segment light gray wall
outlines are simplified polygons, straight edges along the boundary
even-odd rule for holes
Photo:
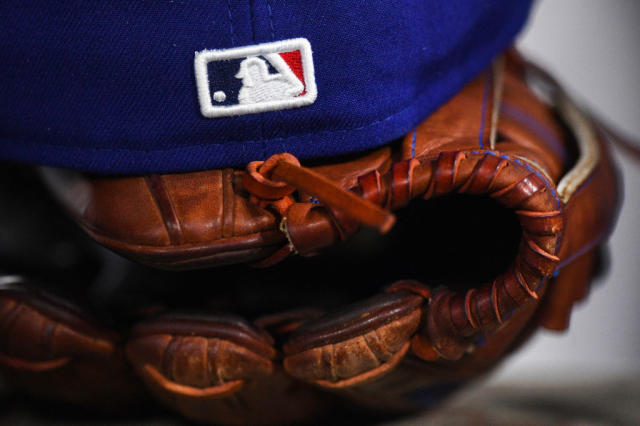
[[[640,164],[624,157],[622,150],[617,150],[617,158],[625,180],[624,204],[616,229],[610,241],[611,269],[605,278],[596,283],[587,301],[574,310],[570,330],[563,335],[542,331],[504,365],[492,379],[493,383],[512,383],[527,379],[538,381],[571,380],[596,380],[603,375],[620,375],[640,371]],[[633,0],[544,0],[538,2],[529,23],[518,44],[522,51],[552,72],[581,103],[636,140],[640,142],[640,2]]]

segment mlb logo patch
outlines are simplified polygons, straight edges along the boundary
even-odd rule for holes
[[[311,48],[309,42],[304,37],[236,48],[213,50],[203,50],[195,53],[195,73],[198,94],[202,115],[209,118],[240,115],[300,107],[312,104],[317,96]]]

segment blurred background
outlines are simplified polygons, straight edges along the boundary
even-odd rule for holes
[[[602,278],[593,283],[589,297],[574,309],[569,330],[563,334],[543,330],[500,366],[487,380],[460,394],[435,413],[393,424],[640,424],[640,163],[616,148],[616,158],[624,183],[624,204],[615,230],[609,242],[609,269]],[[640,142],[640,2],[635,0],[538,0],[528,24],[516,44],[524,54],[549,70],[578,102],[633,141]]]
[[[603,375],[640,373],[640,164],[626,157],[623,151],[617,149],[616,156],[624,179],[624,204],[614,233],[609,243],[610,269],[604,278],[594,284],[589,299],[574,310],[569,331],[565,334],[542,333],[503,367],[494,381],[501,382],[519,380],[525,377],[530,380],[543,380],[553,378],[582,379]],[[543,0],[538,3],[526,29],[517,43],[526,55],[547,68],[580,103],[625,135],[636,141],[640,141],[640,2],[633,0]]]

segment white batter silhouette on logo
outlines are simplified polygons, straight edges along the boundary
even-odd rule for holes
[[[308,40],[304,38],[290,39],[224,49],[206,49],[195,52],[194,67],[198,97],[201,114],[206,118],[229,117],[309,106],[316,101],[317,91],[311,46]],[[234,61],[231,66],[228,61]],[[229,83],[236,78],[235,83]]]
[[[249,57],[243,60],[240,64],[240,69],[235,77],[242,80],[242,87],[239,92],[238,97],[239,104],[253,104],[272,101],[276,101],[294,98],[304,91],[304,86],[287,65],[280,55],[276,54],[267,54],[266,57],[278,72],[273,74],[269,73],[268,65],[264,60],[258,57]]]

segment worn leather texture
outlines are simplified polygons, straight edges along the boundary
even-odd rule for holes
[[[194,272],[162,273],[141,267],[130,279],[138,295],[119,294],[120,310],[110,309],[106,297],[81,309],[50,295],[31,279],[6,278],[0,288],[0,365],[5,378],[23,390],[77,403],[122,406],[151,396],[191,420],[229,424],[312,422],[346,404],[399,414],[432,406],[472,378],[481,377],[541,326],[554,330],[566,329],[573,305],[586,296],[598,261],[598,252],[613,227],[619,205],[618,181],[606,137],[545,73],[510,51],[405,137],[382,148],[361,154],[280,168],[280,159],[254,166],[254,175],[243,169],[213,170],[181,174],[122,177],[101,177],[54,169],[42,170],[45,181],[81,227],[99,243],[135,261],[165,269],[213,268]],[[361,225],[379,213],[395,212],[395,225],[379,238]],[[366,201],[364,212],[349,213],[337,206],[348,204],[353,194]],[[110,322],[90,316],[91,309],[110,314]],[[530,85],[543,89],[536,95]]]

